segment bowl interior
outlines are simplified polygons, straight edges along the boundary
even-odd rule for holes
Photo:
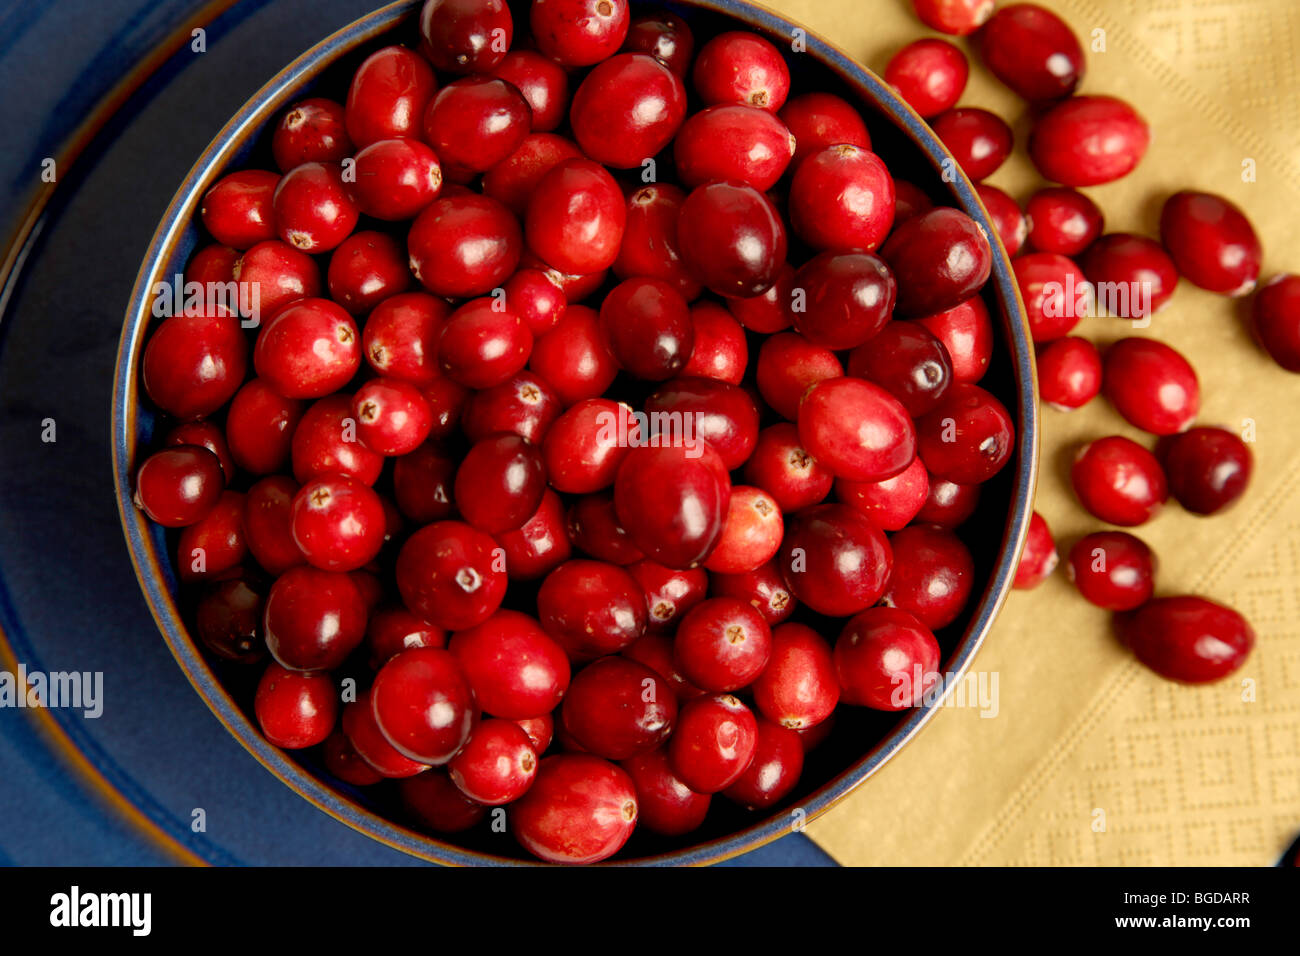
[[[187,632],[190,608],[174,572],[175,537],[146,521],[129,501],[136,448],[150,446],[157,419],[139,393],[139,360],[151,325],[152,286],[179,273],[202,238],[195,214],[204,191],[225,172],[248,165],[272,168],[267,130],[289,104],[309,94],[344,100],[350,75],[369,52],[392,43],[417,44],[416,2],[401,2],[379,9],[314,47],[276,76],[224,127],[193,168],[170,205],[147,253],[129,306],[120,349],[113,401],[114,472],[124,529],[141,586],[164,635],[183,670],[222,722],[262,763],[310,802],[379,840],[425,858],[450,863],[530,861],[510,836],[484,825],[454,837],[436,838],[410,829],[392,785],[355,789],[325,772],[315,750],[289,756],[263,740],[250,709],[259,670],[214,659]],[[946,674],[961,675],[979,646],[1005,596],[1029,518],[1037,457],[1031,352],[1008,261],[999,247],[995,253],[994,273],[983,294],[994,321],[998,344],[983,385],[999,398],[1017,419],[1017,455],[984,489],[978,512],[959,532],[976,560],[974,595],[961,619],[938,634]],[[762,32],[787,54],[795,93],[817,90],[836,93],[861,106],[876,150],[896,177],[912,181],[938,203],[960,207],[995,234],[965,177],[947,183],[940,174],[945,153],[925,125],[878,78],[829,45],[774,14],[735,0],[641,3],[633,1],[633,14],[667,9],[688,21],[699,45],[719,31],[744,28]],[[726,858],[774,838],[819,814],[869,776],[919,729],[935,707],[921,707],[901,715],[856,708],[839,708],[830,737],[810,753],[799,786],[778,808],[754,815],[719,797],[702,829],[681,839],[661,838],[639,829],[617,859],[622,862],[697,863]],[[831,640],[839,633],[835,623],[808,620]]]

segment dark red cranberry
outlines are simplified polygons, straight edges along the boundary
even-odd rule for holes
[[[767,720],[786,728],[800,730],[815,726],[830,717],[840,697],[840,692],[830,646],[817,632],[803,624],[789,623],[772,630],[770,662],[752,687],[757,709]]]
[[[809,156],[798,165],[791,183],[789,202],[792,229],[807,243],[818,250],[871,252],[881,244],[893,225],[895,200],[893,181],[882,160],[868,149],[847,144],[836,144]]]
[[[1067,575],[1087,601],[1106,610],[1127,611],[1136,609],[1151,599],[1154,589],[1154,580],[1158,565],[1155,555],[1142,540],[1125,532],[1107,531],[1090,534],[1080,539],[1070,551],[1066,568]]]
[[[1123,318],[1145,318],[1162,309],[1172,297],[1178,281],[1178,273],[1173,261],[1155,240],[1124,233],[1114,233],[1102,237],[1092,244],[1079,261],[1089,281],[1096,283],[1101,305],[1111,314]]]
[[[694,346],[693,328],[688,305],[677,289],[667,282],[651,278],[627,279],[609,292],[600,309],[601,325],[612,352],[622,367],[636,377],[651,381],[662,381],[672,377],[684,367]]]
[[[674,645],[675,659],[686,680],[709,692],[731,692],[747,686],[766,668],[771,649],[771,632],[762,614],[748,602],[734,598],[722,597],[705,600],[685,615],[677,629]]]
[[[195,445],[206,448],[217,456],[221,464],[223,476],[228,483],[235,476],[235,464],[225,437],[220,427],[208,421],[196,421],[181,424],[169,431],[164,439],[164,446]]]
[[[406,290],[412,281],[402,246],[387,234],[370,231],[363,231],[350,236],[337,247],[331,257],[327,273],[327,280],[331,297],[354,315],[363,315],[385,299]]]
[[[788,68],[778,49],[765,39],[749,31],[731,31],[717,35],[704,45],[695,60],[692,77],[694,88],[706,104],[743,104],[775,113],[784,105],[790,90],[790,76]]]
[[[531,109],[531,129],[536,132],[549,132],[560,126],[564,120],[569,99],[568,75],[561,65],[532,50],[516,50],[506,54],[493,71],[493,75],[511,84],[521,92]]]
[[[353,319],[340,305],[326,299],[315,298],[301,300],[288,306],[266,323],[256,341],[253,358],[257,374],[285,398],[319,398],[338,391],[352,379],[361,365],[361,345],[359,332]]]
[[[298,400],[285,398],[261,378],[255,378],[246,383],[233,397],[227,416],[225,438],[233,464],[248,472],[259,475],[280,471],[288,463],[293,436],[304,411],[304,403]]]
[[[216,578],[240,566],[247,554],[247,542],[243,526],[244,494],[228,490],[223,492],[216,506],[198,521],[183,528],[178,539],[177,553],[180,576],[183,581],[190,581]]]
[[[362,341],[366,360],[377,374],[425,386],[438,378],[437,347],[442,327],[453,310],[445,301],[421,292],[399,294],[385,300],[374,309],[366,320]]]
[[[336,730],[325,740],[322,757],[326,771],[335,777],[354,786],[372,786],[385,778],[372,768],[357,752],[342,730]]]
[[[359,152],[355,159],[355,193],[362,212],[376,218],[392,221],[412,219],[440,195],[443,182],[442,168],[437,155],[427,145],[414,138],[378,140]]]
[[[241,257],[240,251],[218,243],[212,243],[196,251],[186,266],[185,277],[187,282],[198,282],[206,286],[211,283],[225,283],[234,279],[234,266]]]
[[[1272,278],[1262,287],[1252,303],[1252,323],[1255,336],[1278,365],[1291,372],[1300,371],[1300,277],[1290,274],[1281,274]]]
[[[833,94],[822,92],[810,92],[791,98],[778,114],[796,140],[796,151],[791,166],[797,168],[806,158],[832,146],[846,144],[865,149],[871,149],[871,138],[859,111],[847,101]]]
[[[1053,107],[1035,121],[1029,140],[1030,155],[1039,172],[1047,179],[1071,187],[1100,185],[1122,178],[1139,164],[1150,141],[1150,132],[1146,122],[1128,103],[1110,96],[1073,96]]]
[[[835,477],[826,467],[805,450],[796,425],[788,423],[780,423],[761,430],[750,460],[745,464],[744,479],[767,492],[777,503],[783,512],[792,513],[820,502],[829,494]]]
[[[1194,514],[1207,515],[1215,514],[1233,505],[1244,492],[1249,482],[1253,468],[1253,458],[1246,444],[1233,432],[1218,427],[1196,427],[1170,438],[1160,451],[1171,494],[1186,509]]]
[[[366,639],[370,654],[370,666],[376,670],[401,651],[417,647],[446,647],[447,635],[445,630],[427,622],[401,607],[380,608],[370,615],[367,626]]]
[[[738,574],[752,571],[771,560],[778,551],[783,533],[783,515],[776,501],[767,492],[755,487],[737,485],[733,487],[723,532],[716,546],[703,565],[710,571],[726,574]]]
[[[1017,3],[1002,8],[989,19],[977,36],[981,54],[994,75],[1024,99],[1032,103],[1055,100],[1072,94],[1082,79],[1085,71],[1084,53],[1075,34],[1063,20],[1050,10],[1033,3]]]
[[[795,328],[812,343],[836,350],[851,349],[872,340],[886,325],[892,312],[897,291],[893,275],[883,261],[873,255],[862,253],[840,254],[825,252],[812,259],[796,272],[794,288],[805,293],[805,299],[793,313]]]
[[[353,144],[360,149],[378,141],[404,137],[418,137],[420,133],[420,118],[436,88],[434,73],[427,62],[413,51],[400,46],[389,46],[376,51],[363,62],[354,75],[347,95],[346,108],[347,132]]]
[[[1013,259],[1013,268],[1025,306],[1030,333],[1035,343],[1046,343],[1066,335],[1093,310],[1094,291],[1085,274],[1073,261],[1063,256],[1047,253],[1030,253]]]
[[[835,645],[833,657],[843,702],[885,711],[900,711],[921,704],[925,693],[939,680],[940,649],[930,629],[907,611],[889,607],[875,607],[858,614],[847,623]]]
[[[398,790],[403,804],[412,816],[425,828],[441,834],[459,833],[472,828],[481,822],[488,812],[487,807],[468,798],[452,781],[444,770],[424,768],[429,771],[399,781]]]
[[[423,524],[451,517],[456,512],[452,502],[454,478],[458,462],[435,442],[426,442],[414,451],[396,459],[393,471],[394,496],[400,513],[415,523]]]
[[[1106,350],[1103,366],[1103,392],[1124,418],[1136,427],[1157,435],[1170,435],[1188,429],[1197,416],[1200,405],[1200,391],[1196,373],[1188,361],[1172,347],[1152,339],[1128,338],[1120,340]]]
[[[983,286],[991,271],[992,256],[988,239],[976,223],[959,210],[939,207],[912,217],[898,225],[881,251],[881,256],[893,270],[898,286],[897,311],[905,317],[922,316],[951,309],[968,299]]]
[[[461,416],[470,392],[466,387],[446,377],[440,377],[422,388],[422,393],[432,412],[433,424],[430,433],[430,438],[436,440],[446,439],[453,435],[459,426]]]
[[[564,728],[584,750],[610,760],[624,760],[657,747],[672,733],[678,710],[677,699],[665,679],[645,665],[623,657],[611,656],[598,660],[576,673],[562,704],[561,719]]]
[[[395,749],[410,759],[435,766],[447,763],[465,745],[477,721],[477,710],[473,692],[456,658],[444,649],[422,647],[404,650],[385,663],[377,674],[370,692],[371,705],[376,722],[384,736]]]
[[[919,456],[905,469],[894,477],[874,482],[858,482],[841,479],[836,482],[836,499],[865,515],[886,531],[895,531],[904,527],[914,519],[926,502],[929,491],[929,475]]]
[[[380,729],[375,719],[369,689],[356,700],[344,706],[340,723],[343,732],[359,757],[383,778],[403,778],[425,773],[430,769],[428,765],[408,758],[395,749]],[[447,781],[451,789],[456,789]]]
[[[974,181],[982,180],[997,170],[1009,156],[1014,146],[1014,138],[1010,126],[994,113],[976,108],[959,108],[949,110],[933,118],[930,123],[934,132],[947,148],[963,171]]]
[[[912,417],[919,417],[932,409],[941,401],[954,381],[952,363],[944,344],[921,323],[894,321],[885,323],[884,328],[867,343],[855,349],[849,357],[847,374],[873,382],[886,390],[898,400]]]
[[[973,297],[946,310],[916,319],[936,336],[943,344],[951,360],[954,382],[974,384],[982,380],[991,360],[994,340],[992,323],[987,308],[979,297]]]
[[[1013,581],[1013,587],[1020,589],[1032,589],[1048,577],[1055,569],[1059,561],[1059,555],[1049,527],[1040,514],[1035,511],[1032,516],[1026,540]]]
[[[539,337],[534,344],[529,363],[529,369],[551,384],[558,394],[563,405],[570,406],[581,400],[603,395],[617,376],[618,365],[602,335],[598,315],[594,310],[581,305],[570,305],[561,319],[552,330]]]
[[[632,643],[646,630],[647,618],[644,597],[639,585],[624,569],[608,563],[578,559],[566,562],[548,575],[538,593],[538,611],[543,627],[566,651],[573,660],[582,661],[617,652]]]
[[[1015,428],[1006,409],[994,396],[978,386],[958,383],[949,390],[939,405],[917,422],[917,451],[930,473],[963,484],[979,484],[994,476],[1008,463],[1015,449]]]
[[[652,629],[673,630],[684,615],[704,599],[709,589],[711,579],[703,569],[691,569],[681,570],[669,568],[649,560],[641,560],[628,566],[627,571],[640,586],[645,595],[648,618],[648,626]]]
[[[355,433],[351,396],[341,392],[317,401],[306,410],[293,434],[292,447],[293,472],[296,479],[304,483],[318,476],[336,473],[349,475],[371,486],[376,481],[383,467],[383,457],[364,446]]]
[[[471,389],[485,389],[503,384],[524,368],[530,357],[533,345],[532,335],[519,317],[494,296],[472,300],[452,313],[443,327],[439,341],[438,355],[441,370],[456,383]]]
[[[666,746],[640,754],[622,762],[621,766],[633,782],[638,802],[639,814],[638,825],[663,836],[679,836],[697,829],[705,820],[711,801],[711,795],[697,793],[689,788],[672,769]]]
[[[1153,599],[1135,611],[1123,616],[1116,626],[1122,637],[1141,662],[1162,676],[1180,682],[1196,684],[1216,681],[1239,669],[1255,644],[1255,633],[1247,621],[1232,608],[1198,596],[1178,596]]]
[[[644,559],[645,555],[619,521],[610,491],[582,496],[568,510],[566,522],[567,535],[573,547],[594,559],[621,566],[629,565]]]
[[[562,647],[532,618],[516,611],[500,610],[478,625],[454,633],[448,646],[463,668],[479,704],[486,713],[511,720],[535,717],[550,713],[564,696],[570,681],[570,665]]]
[[[483,295],[498,287],[513,273],[520,262],[522,239],[518,222],[508,209],[489,197],[472,194],[460,194],[453,196],[444,195],[425,208],[414,221],[407,238],[411,270],[428,291],[443,297],[466,298]]]
[[[231,278],[258,292],[259,317],[272,317],[286,305],[301,299],[319,296],[323,288],[319,266],[312,257],[277,239],[260,243],[246,251],[234,265]]]
[[[1009,256],[1014,257],[1021,249],[1027,237],[1030,226],[1028,218],[1014,199],[1004,191],[994,186],[982,182],[976,184],[976,191],[988,214],[998,236]]]
[[[747,297],[726,297],[726,308],[748,330],[765,334],[775,333],[791,327],[793,323],[794,287],[795,269],[786,262],[779,267],[776,280],[773,285],[760,295]]]
[[[635,826],[638,814],[636,792],[630,777],[616,765],[597,757],[584,754],[563,754],[545,758],[540,762],[536,779],[527,793],[510,806],[510,828],[521,845],[540,859],[550,863],[587,864],[599,862],[617,853],[627,841]],[[597,7],[613,8],[617,1],[626,16],[625,0],[588,0]],[[533,9],[555,6],[559,0],[538,0]]]
[[[491,806],[508,804],[522,796],[532,784],[537,772],[538,759],[528,735],[516,724],[508,720],[495,719],[485,721],[476,728],[460,752],[448,762],[449,776],[459,789],[476,802]]]
[[[890,540],[894,558],[893,570],[881,600],[886,606],[899,608],[910,613],[931,630],[938,630],[951,624],[963,611],[970,597],[974,575],[974,564],[970,552],[957,536],[949,530],[933,526],[913,525],[894,534]]]
[[[893,559],[889,541],[872,521],[846,505],[824,504],[804,510],[791,518],[778,560],[789,586],[799,600],[819,613],[834,616],[847,616],[870,606],[880,599],[890,575]]]
[[[423,116],[423,133],[441,162],[451,168],[476,173],[492,168],[515,152],[530,131],[532,119],[531,108],[521,92],[511,83],[494,76],[476,75],[456,80],[443,88],[431,99]]]
[[[163,449],[149,456],[137,470],[134,503],[153,521],[166,527],[184,527],[202,520],[216,508],[221,498],[225,483],[220,460],[208,448],[192,445],[183,445]]]
[[[737,297],[757,296],[771,288],[776,282],[786,258],[787,238],[783,221],[766,195],[748,186],[726,183],[709,183],[693,190],[682,205],[677,234],[681,256],[698,280],[719,295]]]
[[[360,213],[349,184],[344,182],[339,165],[318,163],[307,163],[294,168],[281,177],[274,193],[274,217],[280,239],[299,251],[314,254],[326,252],[338,246],[355,228]]]
[[[521,527],[533,515],[540,504],[546,485],[546,475],[540,450],[517,434],[499,433],[482,439],[471,448],[458,469],[454,486],[455,503],[464,520],[477,529],[493,535]]]
[[[684,705],[679,714],[677,729],[669,744],[669,759],[672,770],[689,788],[700,793],[714,793],[724,790],[740,778],[753,759],[757,743],[757,722],[752,712],[739,699],[727,694],[716,694],[694,699]]]
[[[674,691],[680,703],[703,695],[704,691],[689,683],[680,672],[676,664],[671,636],[666,633],[649,631],[621,652],[622,656],[643,664],[665,679]]]
[[[493,539],[462,522],[440,521],[416,531],[403,546],[396,563],[396,581],[404,603],[412,612],[436,625],[452,630],[471,627],[484,621],[499,608],[506,589],[506,576],[503,561]]]
[[[306,562],[291,534],[292,500],[299,486],[292,478],[277,475],[262,479],[252,486],[246,495],[243,523],[248,548],[259,565],[274,577]]]
[[[624,198],[612,176],[599,164],[587,159],[568,159],[554,166],[538,183],[529,202],[525,219],[525,229],[529,247],[549,265],[570,274],[588,274],[608,269],[616,260],[626,224],[627,213]]]
[[[1249,220],[1238,207],[1223,197],[1201,192],[1183,191],[1170,196],[1162,208],[1160,224],[1161,241],[1181,274],[1194,284],[1210,291],[1236,297],[1253,291],[1260,273],[1262,254],[1260,242]]]
[[[542,53],[567,67],[590,66],[608,58],[621,47],[628,33],[630,17],[628,0],[534,0],[530,12],[530,24],[534,40]]]
[[[1036,359],[1041,400],[1060,410],[1068,411],[1081,407],[1089,402],[1100,392],[1102,377],[1102,365],[1099,352],[1090,341],[1078,337],[1065,337],[1054,341],[1038,351]]]
[[[364,639],[367,619],[367,610],[360,590],[347,574],[303,566],[289,569],[273,583],[265,604],[264,629],[268,649],[280,664],[294,670],[332,670],[338,667]]]
[[[420,17],[421,49],[438,70],[458,74],[489,72],[500,63],[510,47],[513,36],[513,20],[506,0],[425,0]]]
[[[1028,240],[1030,246],[1037,251],[1069,256],[1077,256],[1102,234],[1104,219],[1101,209],[1086,195],[1068,187],[1046,187],[1034,193],[1027,203],[1026,212],[1030,225]]]
[[[539,182],[552,168],[564,160],[581,157],[581,152],[570,139],[548,133],[531,133],[513,154],[482,176],[483,193],[503,204],[520,220],[525,216],[528,204]]]
[[[674,144],[675,168],[684,185],[690,189],[714,180],[742,183],[764,192],[771,189],[789,166],[795,150],[794,139],[783,122],[770,112],[754,107],[735,104],[725,104],[709,107],[693,115],[683,124]]]
[[[994,0],[911,0],[914,10],[918,17],[925,25],[945,34],[963,36],[974,32],[992,16],[994,9]]]
[[[1145,523],[1157,514],[1168,498],[1167,481],[1160,463],[1150,451],[1123,436],[1111,436],[1088,443],[1077,454],[1071,468],[1071,483],[1080,502],[1089,513],[1103,521],[1123,527],[1137,526]]]
[[[337,693],[333,681],[328,674],[294,672],[272,662],[263,673],[258,685],[254,701],[254,711],[263,734],[273,745],[286,749],[301,749],[321,743],[328,737],[335,724],[339,708]]]
[[[728,472],[740,467],[750,456],[757,440],[759,417],[753,398],[742,388],[712,379],[677,378],[659,387],[645,402],[648,437],[652,442],[657,437],[660,443],[680,438],[687,442],[704,442],[717,453]]]
[[[619,466],[631,447],[642,441],[638,424],[629,406],[604,398],[583,399],[559,416],[548,432],[542,447],[547,476],[552,486],[561,492],[583,494],[599,491],[612,485]]]
[[[926,193],[913,183],[894,177],[895,193],[895,225],[900,223],[920,213],[934,208],[934,203]]]
[[[708,378],[739,385],[743,379],[748,363],[748,345],[743,326],[725,309],[711,302],[700,302],[691,308],[690,316],[693,330],[694,344],[689,360],[681,371],[683,376]]]
[[[562,500],[551,490],[547,489],[538,508],[530,518],[517,529],[496,535],[497,542],[505,552],[507,572],[511,580],[532,580],[542,577],[571,557],[572,549],[566,527],[566,517]]]
[[[142,362],[142,380],[146,392],[155,405],[182,421],[207,417],[225,405],[240,387],[246,374],[248,347],[238,319],[230,315],[210,313],[172,316],[164,320],[153,333],[146,345]]]
[[[757,722],[757,741],[753,758],[748,768],[723,794],[728,799],[750,810],[766,809],[779,803],[794,789],[802,772],[805,752],[802,740],[797,732],[764,720]]]
[[[698,297],[703,287],[691,275],[682,260],[678,246],[677,219],[686,194],[675,185],[655,183],[640,187],[628,197],[626,227],[618,256],[613,265],[614,272],[621,278],[646,277],[660,279],[670,283],[689,301]]]
[[[326,98],[309,98],[296,103],[284,114],[274,131],[272,141],[272,152],[277,166],[283,173],[306,162],[338,163],[354,153],[354,147],[345,129],[345,110],[342,104]]]
[[[891,57],[883,74],[885,81],[895,88],[907,103],[923,117],[933,117],[955,106],[965,88],[969,73],[969,65],[964,53],[953,44],[939,38],[927,38],[907,44]]]
[[[949,528],[959,527],[973,515],[979,503],[981,486],[958,484],[929,474],[929,489],[925,503],[917,514],[916,520]]]
[[[686,116],[686,92],[680,78],[653,56],[640,53],[621,53],[599,64],[587,74],[575,93],[570,114],[574,138],[588,157],[612,168],[633,169],[659,154],[676,136]]]
[[[195,613],[195,633],[206,648],[219,658],[245,663],[251,663],[261,659],[265,653],[261,627],[264,596],[260,586],[240,577],[214,582],[198,601]]]
[[[746,601],[759,610],[770,627],[789,619],[798,605],[786,584],[777,562],[773,559],[750,571],[736,574],[710,573],[709,578],[710,593],[715,597],[729,597]]]
[[[292,505],[291,528],[294,539],[311,565],[328,571],[350,571],[366,565],[376,557],[383,546],[385,526],[383,506],[378,495],[367,485],[351,477],[340,475],[326,475],[306,483],[296,494]]]
[[[662,62],[679,77],[685,77],[691,63],[694,50],[694,38],[689,25],[677,15],[666,12],[644,14],[633,19],[623,46],[624,51],[650,54]]]
[[[272,197],[280,180],[277,174],[263,170],[250,169],[231,173],[218,180],[205,194],[200,205],[199,214],[204,226],[217,242],[243,251],[260,242],[276,238],[275,217],[272,208]]]
[[[808,451],[837,477],[858,481],[877,481],[897,475],[910,464],[917,451],[917,434],[904,406],[880,386],[861,379],[845,377],[817,382],[808,389],[799,407],[799,435]]]

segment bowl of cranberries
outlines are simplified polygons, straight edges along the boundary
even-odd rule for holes
[[[430,0],[386,6],[318,44],[270,81],[218,134],[179,189],[147,253],[126,318],[114,397],[115,474],[126,537],[144,594],[181,668],[219,718],[258,760],[311,803],[376,839],[438,863],[704,863],[724,859],[797,829],[859,785],[912,737],[965,672],[1009,589],[1030,516],[1036,445],[1031,349],[1010,266],[975,191],[919,116],[876,76],[792,22],[736,0],[628,4],[627,0]]]

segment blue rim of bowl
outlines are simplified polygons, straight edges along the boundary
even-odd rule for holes
[[[138,436],[139,364],[151,313],[151,292],[190,227],[201,196],[275,114],[290,103],[303,85],[354,48],[385,33],[416,11],[421,0],[398,0],[368,14],[310,48],[264,85],[221,129],[185,177],[154,234],[131,294],[117,357],[111,412],[113,471],[118,508],[136,576],[159,629],[185,675],[221,723],[262,765],[319,810],[384,844],[427,861],[450,865],[528,865],[531,861],[466,850],[378,816],[316,778],[264,738],[218,680],[185,626],[170,588],[161,537],[132,502],[131,475]],[[1011,347],[1018,422],[1013,490],[998,560],[976,610],[944,669],[956,677],[948,681],[942,699],[914,710],[863,757],[799,803],[801,828],[855,790],[906,744],[934,714],[968,668],[1007,597],[1029,524],[1038,466],[1038,440],[1035,365],[1023,307],[1007,254],[970,180],[960,172],[949,185],[961,208],[981,225],[994,251],[992,272],[1003,335]],[[769,36],[804,36],[807,54],[823,63],[863,100],[895,124],[940,174],[956,165],[926,123],[883,80],[818,35],[761,6],[741,0],[678,0],[678,5],[726,15]],[[724,861],[772,841],[796,828],[785,809],[728,836],[656,856],[613,861],[617,865],[704,865]]]

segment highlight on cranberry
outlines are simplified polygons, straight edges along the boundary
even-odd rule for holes
[[[984,375],[1005,358],[982,292],[1005,254],[1026,303],[1044,403],[1069,411],[1103,394],[1123,420],[1163,440],[1157,449],[1120,435],[1096,436],[1079,450],[1069,476],[1082,509],[1104,523],[1133,528],[1177,509],[1212,516],[1246,494],[1254,460],[1238,434],[1197,422],[1202,393],[1214,390],[1151,321],[1179,280],[1232,297],[1254,289],[1263,253],[1245,213],[1225,197],[1189,190],[1167,198],[1156,238],[1103,233],[1105,214],[1082,189],[1123,178],[1141,164],[1152,131],[1134,106],[1109,94],[1077,95],[1085,53],[1068,24],[1040,6],[977,0],[912,0],[920,23],[960,40],[920,39],[898,51],[884,72],[973,182],[996,173],[1018,144],[1008,120],[963,99],[973,49],[996,77],[1034,107],[1026,151],[1044,180],[1028,198],[981,185],[993,231],[916,183],[929,175],[872,150],[893,132],[843,96],[801,82],[795,48],[745,29],[695,35],[691,16],[633,9],[625,0],[427,0],[410,35],[362,60],[338,100],[316,95],[287,103],[265,136],[277,169],[228,170],[204,195],[189,280],[255,284],[260,296],[160,320],[143,351],[142,391],[167,424],[137,462],[135,503],[170,535],[194,634],[227,667],[251,669],[249,708],[269,742],[286,749],[321,748],[319,764],[350,787],[387,787],[412,824],[441,835],[483,829],[502,805],[520,845],[545,862],[598,863],[645,831],[682,837],[722,814],[776,807],[796,790],[806,757],[853,714],[921,706],[980,593],[969,523],[1017,454],[1017,422]],[[1202,683],[1234,672],[1255,636],[1240,614],[1202,596],[1155,596],[1156,556],[1133,534],[1103,529],[1062,547],[1035,511],[1013,586],[1039,587],[1067,552],[1066,573],[1085,600],[1108,611],[1136,658],[1170,679]],[[1300,371],[1300,280],[1288,274],[1264,284],[1253,303],[1255,335],[1283,368]],[[1093,306],[1130,321],[1100,347],[1077,332]]]

